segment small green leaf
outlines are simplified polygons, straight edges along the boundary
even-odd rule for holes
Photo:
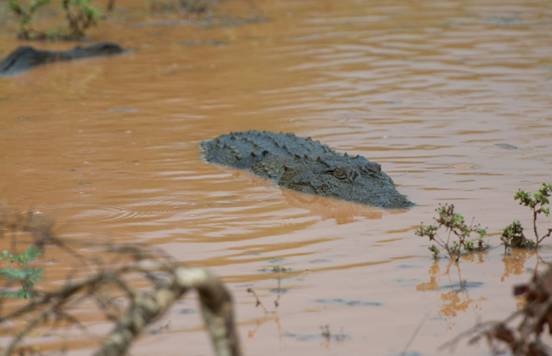
[[[476,231],[479,235],[479,238],[484,238],[487,234],[487,230],[484,228],[480,228]]]
[[[1,290],[0,291],[0,298],[20,299],[26,298],[25,297],[25,291],[22,289],[21,289],[17,291]]]
[[[435,259],[439,257],[440,252],[439,248],[434,245],[432,245],[427,249],[429,249]]]
[[[19,257],[19,261],[24,264],[34,261],[37,257],[41,255],[41,250],[37,247],[34,245],[30,245]]]
[[[15,268],[0,268],[0,275],[8,279],[13,280],[29,280],[36,283],[41,276],[43,268],[25,268],[21,269]]]
[[[15,280],[24,280],[27,276],[27,275],[23,270],[15,268],[0,268],[0,275],[8,279]]]

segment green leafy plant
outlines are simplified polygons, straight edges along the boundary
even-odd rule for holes
[[[488,246],[483,239],[486,235],[486,229],[482,228],[479,224],[466,224],[464,216],[455,212],[454,204],[445,204],[439,206],[436,210],[437,215],[434,218],[436,224],[424,225],[423,223],[419,225],[415,233],[418,236],[428,238],[431,244],[429,248],[435,258],[437,258],[443,250],[447,253],[448,257],[458,263],[461,256],[467,253],[477,251],[482,251],[488,248]],[[447,237],[443,238],[439,232],[443,229]]]
[[[12,12],[17,18],[19,26],[18,37],[25,40],[34,39],[37,37],[42,37],[43,34],[39,31],[34,30],[32,27],[32,23],[35,15],[39,9],[50,3],[50,0],[32,0],[26,6],[23,0],[9,0],[9,8]]]
[[[521,190],[515,193],[514,198],[521,205],[530,208],[532,213],[532,221],[534,237],[534,242],[530,242],[532,244],[524,243],[528,246],[518,246],[521,247],[531,247],[538,248],[541,242],[552,235],[552,228],[548,228],[547,234],[539,234],[537,223],[538,218],[542,215],[549,216],[550,214],[550,201],[549,199],[552,194],[552,184],[548,183],[543,183],[538,191],[532,193]],[[512,233],[518,234],[517,235],[518,240],[523,239],[527,240],[523,232],[523,228],[519,222],[520,221],[514,221],[509,227],[512,227]],[[504,232],[509,232],[508,230],[508,226]]]
[[[96,25],[101,16],[101,11],[91,5],[91,0],[62,0],[62,4],[69,27],[69,36],[76,38],[80,38],[84,37],[86,30],[91,27]]]
[[[29,266],[41,253],[40,249],[34,245],[30,245],[25,251],[20,254],[14,254],[6,250],[0,251],[0,260],[3,265],[0,269],[0,276],[10,281],[14,281],[19,283],[20,287],[17,291],[7,290],[0,291],[0,297],[9,298],[29,298],[35,295],[34,285],[38,282],[42,275],[43,269]]]
[[[16,17],[19,24],[18,37],[27,40],[77,40],[83,38],[87,30],[91,27],[96,25],[102,14],[99,9],[93,7],[90,0],[60,0],[61,9],[64,12],[68,27],[68,30],[48,30],[44,31],[33,29],[33,24],[35,16],[39,9],[51,3],[51,0],[9,0],[9,8]],[[110,2],[109,6],[114,6],[114,2]]]
[[[530,240],[525,237],[523,227],[519,220],[515,220],[504,229],[501,236],[501,240],[504,245],[506,250],[513,248],[535,248],[536,244]]]

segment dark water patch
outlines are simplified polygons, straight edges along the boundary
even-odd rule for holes
[[[463,281],[461,282],[444,285],[439,288],[441,290],[456,290],[469,289],[473,289],[481,287],[485,283],[479,282],[471,282]]]
[[[287,288],[273,288],[269,290],[271,291],[269,292],[276,294],[285,294],[290,290]]]
[[[400,264],[396,266],[398,267],[396,268],[405,269],[419,268],[419,266],[410,264],[409,264]]]
[[[306,342],[317,341],[331,341],[342,342],[351,339],[351,336],[342,332],[337,333],[333,334],[327,334],[322,331],[321,333],[315,334],[298,333],[286,332],[282,335],[285,337],[294,339],[298,341]]]
[[[156,327],[153,328],[148,332],[152,335],[157,335],[161,334],[170,330],[170,321],[168,321]]]
[[[404,287],[409,287],[414,286],[419,283],[420,283],[420,280],[416,278],[407,278],[409,279],[402,278],[398,278],[394,280],[397,283],[401,286]]]
[[[505,143],[497,143],[499,144],[495,144],[495,146],[503,149],[510,150],[515,150],[520,149],[517,146]]]
[[[335,305],[355,307],[358,306],[374,306],[378,307],[383,305],[383,303],[379,302],[370,301],[354,300],[348,300],[340,298],[334,298],[332,299],[316,299],[315,302],[320,304],[329,305]]]
[[[294,339],[298,341],[308,341],[321,340],[322,336],[319,334],[301,334],[295,333],[288,332],[284,333],[284,337],[286,337]]]
[[[290,272],[293,270],[290,268],[278,265],[274,265],[276,266],[265,267],[258,269],[259,272],[270,273],[283,273]]]
[[[315,259],[308,261],[311,264],[320,264],[333,262],[329,259],[323,258],[318,258],[316,259]]]
[[[178,313],[184,315],[190,315],[197,314],[197,310],[190,308],[183,308],[179,310]]]
[[[518,25],[523,24],[523,22],[520,18],[514,17],[510,17],[492,16],[494,17],[489,17],[484,19],[483,22],[489,24],[505,26],[512,25]]]

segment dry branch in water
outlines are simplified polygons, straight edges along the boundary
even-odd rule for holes
[[[102,246],[104,253],[124,260],[106,265],[99,265],[97,261],[91,261],[96,266],[95,271],[75,280],[68,278],[63,285],[47,291],[38,291],[21,306],[8,312],[2,311],[0,318],[0,328],[13,330],[15,324],[22,325],[11,333],[13,337],[8,345],[0,349],[3,355],[25,352],[28,348],[26,338],[41,327],[59,322],[75,325],[82,329],[86,329],[71,312],[71,306],[79,305],[87,301],[94,302],[113,326],[107,337],[101,341],[101,345],[94,355],[125,355],[135,340],[143,333],[146,328],[166,314],[173,304],[190,291],[194,290],[198,293],[203,318],[217,356],[241,356],[238,334],[235,326],[233,305],[231,295],[220,279],[203,268],[186,268],[163,253],[142,246],[126,245],[123,246]],[[0,217],[0,237],[5,240],[5,232],[9,230],[28,233],[32,238],[30,242],[42,250],[54,246],[61,247],[71,253],[77,253],[66,247],[52,232],[50,224],[38,223],[38,215],[30,213],[23,215],[19,215],[10,223]],[[146,281],[147,288],[135,286],[138,279]],[[114,303],[113,300],[122,298],[124,303]]]

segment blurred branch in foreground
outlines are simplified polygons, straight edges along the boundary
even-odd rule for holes
[[[0,298],[0,335],[10,335],[9,342],[3,342],[0,351],[3,355],[34,353],[41,349],[28,340],[45,328],[75,326],[85,332],[90,328],[74,313],[77,306],[94,305],[111,325],[110,330],[99,342],[95,355],[125,355],[133,343],[147,327],[167,313],[174,303],[191,290],[197,291],[205,324],[217,356],[241,356],[238,334],[235,325],[232,298],[222,281],[205,269],[185,267],[161,251],[138,245],[88,245],[87,249],[94,248],[94,256],[111,257],[110,263],[86,257],[70,247],[68,242],[56,237],[52,231],[53,224],[42,215],[30,212],[23,214],[0,214],[0,242],[5,246],[9,245],[10,251],[6,256],[18,256],[18,250],[28,251],[32,245],[33,264],[39,264],[44,261],[33,261],[37,256],[46,254],[51,248],[65,253],[64,262],[70,254],[77,262],[62,284],[58,283],[46,290],[37,289],[35,285],[38,280],[34,280],[31,292],[18,299]],[[4,277],[8,288],[18,281]]]

